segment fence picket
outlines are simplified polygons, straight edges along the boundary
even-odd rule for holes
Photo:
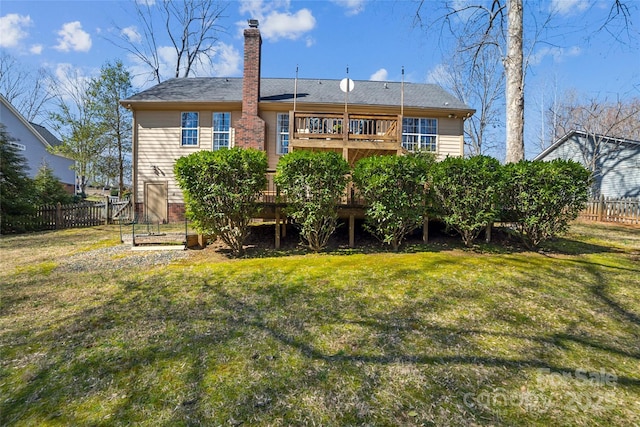
[[[583,211],[579,216],[579,218],[587,220],[605,222],[612,222],[630,224],[640,224],[640,198],[629,198],[617,199],[600,197],[599,199],[590,199]]]

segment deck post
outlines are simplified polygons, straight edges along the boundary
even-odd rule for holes
[[[275,212],[275,249],[280,249],[280,243],[281,238],[280,234],[280,208],[276,207]]]
[[[285,215],[282,219],[281,236],[282,238],[286,238],[287,221],[287,217]]]
[[[428,230],[429,220],[428,216],[425,215],[423,221],[423,234],[422,238],[424,243],[427,243],[429,238],[429,234]]]
[[[349,217],[349,245],[350,249],[355,247],[355,218],[354,214],[350,214]]]
[[[489,222],[486,227],[485,235],[485,239],[486,243],[490,243],[491,241],[492,228],[493,224],[492,222]]]

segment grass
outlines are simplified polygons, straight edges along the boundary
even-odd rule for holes
[[[0,274],[0,425],[528,425],[640,425],[640,230],[636,228],[577,223],[564,239],[558,239],[540,252],[508,251],[486,244],[471,252],[454,243],[415,246],[405,253],[343,252],[270,257],[262,250],[256,258],[231,260],[211,249],[190,252],[188,257],[163,266],[146,267],[128,263],[121,270],[71,273],[59,267],[67,258],[120,243],[116,226],[1,237],[2,268]]]

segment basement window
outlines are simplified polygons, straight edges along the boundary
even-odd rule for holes
[[[227,112],[213,112],[213,150],[217,150],[225,148],[230,148],[230,129],[231,113]]]
[[[428,151],[435,152],[437,148],[437,119],[421,118],[403,118],[402,146],[410,152],[423,151]]]
[[[182,112],[181,115],[181,146],[198,146],[198,137],[199,117],[198,112]]]

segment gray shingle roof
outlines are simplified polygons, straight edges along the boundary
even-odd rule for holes
[[[242,101],[242,78],[203,78],[180,78],[168,80],[124,100],[132,102],[197,102]],[[441,108],[456,110],[473,110],[436,84],[404,83],[404,107]],[[401,102],[401,82],[355,81],[354,88],[349,94],[349,104],[356,105],[399,106]],[[297,102],[301,104],[308,103],[331,104],[345,104],[345,93],[339,89],[340,80],[322,79],[297,79]],[[295,80],[290,78],[261,78],[261,102],[293,102],[294,94]]]
[[[50,146],[54,147],[63,143],[46,128],[43,126],[30,122],[30,123],[33,127],[47,142]]]

